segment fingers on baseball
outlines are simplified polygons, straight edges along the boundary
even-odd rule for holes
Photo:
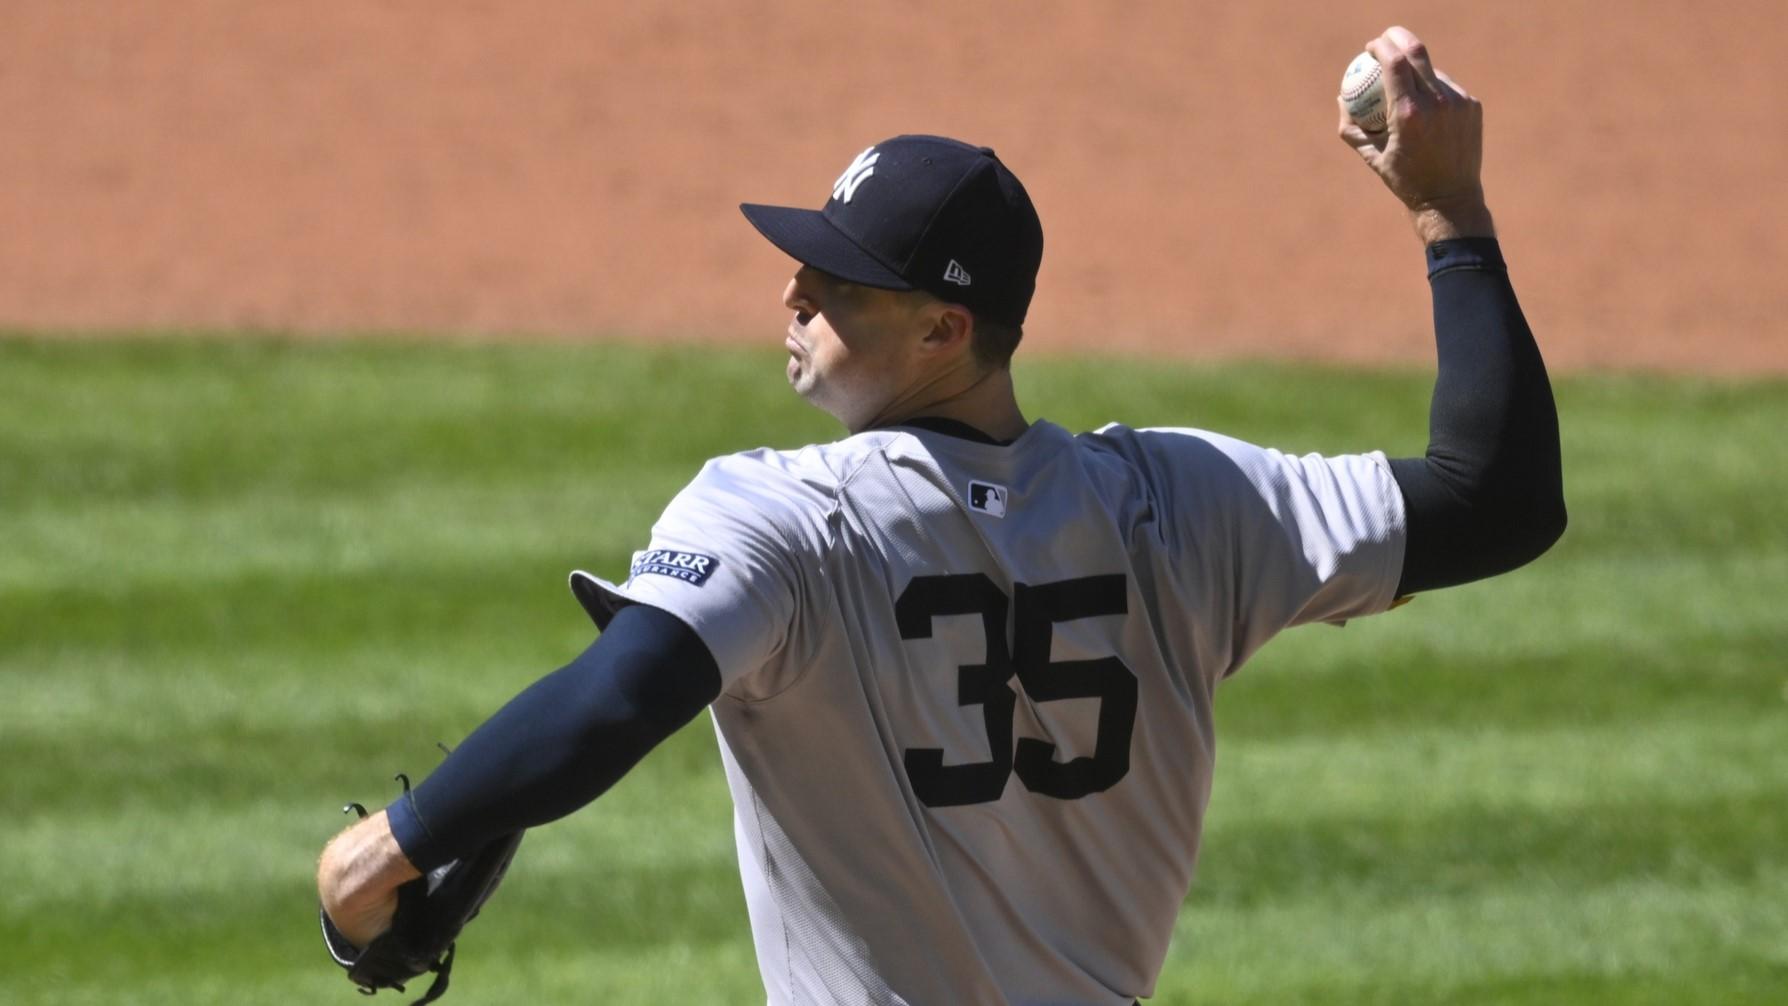
[[[1407,126],[1420,115],[1424,108],[1447,103],[1451,97],[1435,74],[1425,46],[1414,34],[1399,26],[1393,26],[1377,39],[1367,44],[1367,49],[1383,66],[1388,125],[1391,132]]]
[[[1471,101],[1475,100],[1470,93],[1444,72],[1437,69],[1433,72],[1443,86],[1449,90],[1458,100]]]
[[[1473,130],[1481,130],[1483,112],[1481,102],[1473,96],[1443,71],[1435,70],[1436,76],[1452,96],[1449,100],[1459,108],[1466,122],[1470,123]]]
[[[1416,74],[1406,55],[1386,38],[1382,36],[1367,43],[1366,49],[1379,63],[1383,72],[1383,85],[1387,109],[1387,118],[1394,121],[1403,111],[1406,105],[1413,107],[1421,90],[1416,81]]]
[[[1391,26],[1384,34],[1404,55],[1415,72],[1416,82],[1431,91],[1438,91],[1438,82],[1425,45],[1420,39],[1407,29],[1401,26]]]
[[[1369,151],[1383,151],[1387,136],[1386,132],[1368,133],[1353,120],[1347,109],[1345,99],[1337,98],[1339,113],[1338,134],[1342,141],[1357,151],[1364,157],[1370,158]]]
[[[1414,72],[1417,87],[1440,100],[1446,100],[1446,94],[1433,63],[1429,59],[1429,47],[1410,30],[1400,25],[1392,25],[1384,33],[1402,53]]]

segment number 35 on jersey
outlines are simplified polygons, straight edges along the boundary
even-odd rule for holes
[[[1055,623],[1099,616],[1121,616],[1127,613],[1126,582],[1122,574],[1081,577],[1037,585],[1016,584],[1010,598],[985,573],[916,576],[900,595],[894,608],[902,640],[931,639],[934,618],[953,615],[979,615],[986,642],[984,663],[957,665],[957,705],[981,705],[990,756],[984,761],[945,765],[943,748],[915,747],[903,751],[903,765],[918,800],[933,808],[990,802],[1000,799],[1013,773],[1029,792],[1065,801],[1110,789],[1127,775],[1137,704],[1137,678],[1118,656],[1066,661],[1049,660]],[[1056,744],[1036,737],[1013,737],[1017,697],[1011,683],[1013,677],[1033,704],[1068,699],[1098,699],[1097,731],[1093,754],[1058,761]],[[1009,608],[1014,626],[1010,643],[1005,635]]]

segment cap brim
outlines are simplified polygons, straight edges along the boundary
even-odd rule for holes
[[[745,203],[739,206],[745,217],[768,241],[799,262],[842,279],[867,286],[908,291],[915,287],[867,252],[831,223],[822,212],[809,209]]]

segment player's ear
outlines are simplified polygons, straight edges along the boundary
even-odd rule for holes
[[[933,353],[950,353],[969,350],[972,343],[974,320],[972,314],[965,306],[939,301],[930,305],[929,313],[931,325],[924,339],[925,349]]]

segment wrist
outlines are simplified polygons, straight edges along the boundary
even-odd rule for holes
[[[1480,191],[1460,196],[1423,202],[1410,206],[1411,223],[1418,237],[1425,246],[1439,241],[1475,237],[1492,238],[1496,236],[1494,222]]]
[[[386,824],[383,812],[359,822],[336,837],[325,849],[319,862],[317,879],[319,899],[326,913],[350,942],[362,947],[388,925],[396,906],[396,888],[421,874],[404,856]]]

